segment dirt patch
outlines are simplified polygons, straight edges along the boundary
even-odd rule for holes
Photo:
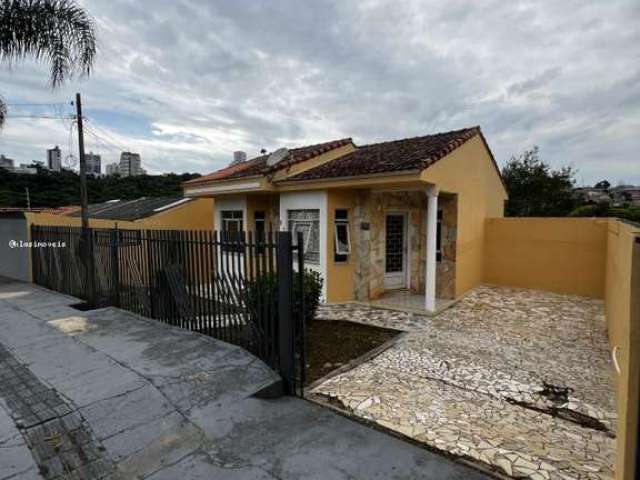
[[[308,340],[306,386],[325,376],[332,371],[363,355],[403,332],[345,321],[313,320],[307,324],[307,336]]]

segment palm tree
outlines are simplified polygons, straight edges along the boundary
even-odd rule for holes
[[[0,59],[11,62],[24,60],[27,56],[50,65],[50,76],[49,83],[52,89],[57,88],[67,79],[76,75],[87,75],[91,73],[96,50],[95,26],[91,16],[73,0],[0,0]],[[7,105],[0,96],[0,128],[4,122],[7,112]]]

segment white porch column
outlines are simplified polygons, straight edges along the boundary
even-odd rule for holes
[[[425,280],[425,309],[431,312],[435,312],[436,308],[436,253],[437,221],[438,199],[438,189],[434,186],[430,186],[426,190],[428,201],[426,216],[426,257]]]

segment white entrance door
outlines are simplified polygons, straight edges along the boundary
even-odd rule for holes
[[[407,226],[406,215],[402,213],[387,213],[385,219],[385,237],[386,241],[385,254],[385,272],[384,285],[385,289],[397,289],[406,288],[407,258]]]

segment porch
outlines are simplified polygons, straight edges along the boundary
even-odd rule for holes
[[[355,301],[370,303],[378,307],[409,310],[421,314],[435,314],[450,305],[456,297],[456,255],[458,212],[458,198],[456,194],[438,191],[434,186],[423,185],[401,190],[371,190],[358,192],[354,214],[355,222],[354,243],[357,254],[355,273]]]
[[[414,293],[408,290],[391,290],[385,292],[381,298],[369,301],[369,304],[374,307],[408,312],[426,316],[436,315],[453,305],[456,301],[455,299],[435,297],[435,307],[434,311],[426,311],[425,306],[426,302],[424,293]]]

